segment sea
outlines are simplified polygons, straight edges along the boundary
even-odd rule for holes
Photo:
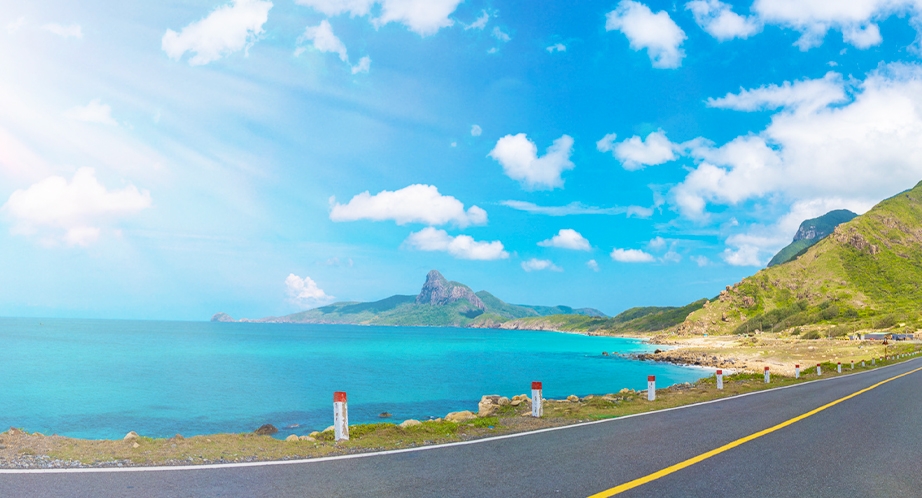
[[[658,387],[688,382],[713,374],[711,369],[634,360],[616,355],[652,351],[655,347],[638,340],[552,332],[485,329],[332,325],[16,318],[0,318],[0,428],[15,427],[29,431],[91,439],[121,438],[130,430],[149,437],[249,432],[268,422],[280,429],[279,437],[310,432],[331,426],[333,391],[347,392],[350,424],[431,419],[459,409],[475,411],[482,395],[530,394],[531,381],[542,381],[546,399],[617,392],[623,388],[646,389],[647,375],[655,375]]]

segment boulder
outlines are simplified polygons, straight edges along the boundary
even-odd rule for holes
[[[579,402],[579,398],[575,395],[570,395],[565,399],[570,402]]]
[[[469,420],[476,418],[476,415],[470,411],[464,410],[466,411],[451,412],[445,416],[445,420],[452,422],[461,422]]]
[[[182,435],[177,433],[177,434],[173,436],[174,437],[170,439],[177,440],[184,440],[184,438]]]
[[[290,442],[295,442],[299,441],[299,437],[297,435],[293,434],[292,434],[287,437],[286,437],[285,441]]]
[[[478,417],[488,417],[494,415],[500,406],[499,403],[500,395],[484,395],[478,405]]]
[[[332,425],[323,430],[322,432],[325,433],[329,432],[333,432],[335,431],[335,427]]]
[[[131,444],[133,448],[138,448],[140,447],[139,443],[135,442]]]
[[[314,431],[310,433],[308,437],[315,438],[321,435],[321,432],[319,431]]]
[[[406,428],[423,424],[418,420],[413,419],[409,419],[397,425],[399,426],[397,427]]]
[[[264,424],[264,425],[255,430],[255,434],[260,435],[272,435],[277,433],[278,429],[271,424]]]
[[[500,397],[499,400],[499,406],[506,406],[510,404],[510,399],[507,397]]]
[[[302,436],[304,435],[298,437],[298,439],[302,441],[316,441],[316,439],[314,437],[310,436]]]
[[[131,431],[122,439],[125,441],[135,440],[139,438],[140,437],[135,431]]]
[[[385,411],[385,412],[380,413],[379,416],[381,418],[388,418],[392,417],[392,414],[388,412]]]

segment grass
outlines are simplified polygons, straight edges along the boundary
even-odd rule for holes
[[[84,440],[53,436],[31,435],[24,431],[13,430],[0,434],[0,464],[17,456],[45,455],[52,459],[89,465],[121,463],[127,465],[194,465],[198,464],[310,458],[404,448],[468,440],[571,424],[582,421],[608,419],[718,399],[817,379],[814,363],[803,369],[799,380],[773,372],[770,385],[764,383],[762,374],[742,372],[724,376],[724,390],[717,391],[715,377],[704,378],[694,383],[681,384],[657,390],[655,402],[647,401],[645,392],[626,390],[614,394],[587,396],[576,402],[564,400],[545,400],[543,419],[530,418],[530,404],[501,407],[496,416],[480,418],[458,423],[442,420],[425,422],[404,428],[388,423],[367,424],[350,426],[350,440],[334,442],[332,432],[321,433],[313,440],[288,441],[252,434],[220,434],[185,438],[177,437],[167,439],[142,437],[131,441],[111,440]],[[835,362],[823,361],[823,378],[838,376]],[[904,360],[890,359],[872,367],[869,361],[864,368],[856,361],[855,371],[863,371]],[[890,353],[917,351],[916,345],[901,345]],[[853,373],[848,362],[843,362],[843,374]]]

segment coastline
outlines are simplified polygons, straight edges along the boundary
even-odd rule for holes
[[[685,383],[657,389],[655,401],[648,401],[644,390],[623,389],[616,393],[544,400],[544,417],[531,418],[531,399],[524,394],[509,398],[492,395],[483,396],[475,411],[454,412],[436,420],[350,425],[351,440],[334,442],[332,428],[303,435],[292,434],[283,439],[255,433],[202,435],[186,438],[182,436],[154,439],[130,432],[122,440],[90,440],[45,435],[14,428],[0,434],[0,469],[49,469],[172,466],[192,466],[317,458],[411,448],[515,434],[667,409],[826,378],[871,370],[917,357],[922,353],[920,344],[903,344],[899,350],[900,356],[877,362],[875,366],[848,368],[837,374],[834,362],[823,362],[823,376],[810,369],[804,370],[798,379],[775,372],[769,385],[764,382],[761,375],[746,372],[724,373],[724,390],[716,390],[714,377],[706,377],[694,383]]]

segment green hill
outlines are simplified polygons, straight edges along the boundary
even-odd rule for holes
[[[803,254],[807,249],[832,233],[839,224],[850,221],[858,215],[845,209],[831,211],[819,217],[806,220],[801,224],[791,244],[780,250],[768,263],[769,267],[785,263]]]
[[[792,330],[804,326],[828,336],[843,335],[857,329],[885,329],[901,323],[913,326],[920,325],[919,306],[922,301],[922,182],[913,188],[881,202],[868,212],[836,227],[830,235],[809,248],[800,256],[786,263],[764,269],[721,292],[719,297],[691,315],[676,329],[681,333],[746,333],[758,330]]]
[[[629,309],[614,317],[595,316],[586,314],[554,314],[546,316],[519,318],[502,323],[499,327],[507,329],[548,330],[584,332],[617,333],[651,332],[664,330],[680,324],[693,312],[703,307],[707,299],[701,299],[683,307],[638,307]]]
[[[245,319],[240,321],[275,323],[310,323],[421,326],[496,327],[509,320],[526,317],[538,317],[557,314],[574,314],[601,317],[605,317],[604,313],[591,308],[576,309],[566,306],[538,306],[509,304],[485,291],[475,293],[466,285],[445,279],[438,271],[432,269],[418,295],[396,295],[374,302],[341,302],[280,317],[269,317],[255,320]],[[211,321],[234,321],[230,316],[218,312]]]

